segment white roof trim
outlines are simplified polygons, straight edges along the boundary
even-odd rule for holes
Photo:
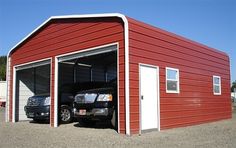
[[[22,43],[31,36],[37,31],[45,25],[50,21],[56,19],[63,19],[78,18],[89,18],[104,17],[119,17],[123,19],[125,18],[126,20],[126,18],[123,14],[117,13],[106,13],[102,14],[91,14],[75,15],[70,15],[56,16],[52,16],[48,19],[35,29],[19,42],[14,46],[12,47],[8,53],[8,57],[9,57],[11,52]]]

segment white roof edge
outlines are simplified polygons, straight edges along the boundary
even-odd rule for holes
[[[27,39],[37,31],[45,25],[50,21],[54,19],[62,19],[79,18],[88,18],[105,17],[118,17],[122,19],[123,21],[127,21],[126,17],[124,17],[126,16],[120,13],[102,13],[100,14],[90,14],[74,15],[68,15],[56,16],[52,16],[45,21],[35,29],[31,32],[25,37],[14,46],[9,50],[11,51],[9,51],[7,56],[9,57],[12,51]]]

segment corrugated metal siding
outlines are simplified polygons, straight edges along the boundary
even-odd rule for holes
[[[138,63],[144,63],[159,66],[160,70],[160,114],[161,129],[198,124],[221,119],[231,118],[230,86],[230,79],[229,60],[228,56],[221,52],[207,47],[162,30],[131,19],[129,19],[129,28],[130,76],[130,99],[131,129],[132,133],[138,133],[139,127],[139,78]],[[165,67],[170,67],[179,69],[180,73],[180,94],[166,94]],[[212,80],[213,75],[221,76],[222,88],[222,95],[216,96],[213,95]]]
[[[80,50],[93,47],[99,46],[110,43],[119,42],[119,76],[120,84],[119,88],[120,96],[120,129],[121,133],[125,133],[125,122],[124,89],[124,44],[123,23],[120,19],[116,18],[101,18],[99,19],[81,19],[55,20],[44,27],[39,31],[20,46],[18,48],[11,56],[12,60],[12,65],[15,65],[33,61],[42,59],[52,57],[52,71],[51,75],[53,79],[51,79],[51,91],[52,97],[51,104],[53,107],[54,103],[54,57],[58,55]],[[52,108],[51,113],[51,121],[53,121],[54,110]],[[11,72],[11,90],[12,90],[12,74]],[[10,95],[10,100],[12,100],[12,95]],[[12,101],[10,101],[10,106],[12,106]]]

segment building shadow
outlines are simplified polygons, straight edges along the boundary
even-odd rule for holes
[[[99,129],[114,129],[115,130],[111,124],[110,121],[99,121],[95,123],[90,123],[86,124],[84,123],[80,123],[78,120],[74,125],[74,127],[90,128]]]

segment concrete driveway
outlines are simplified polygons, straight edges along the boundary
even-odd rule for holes
[[[39,147],[53,147],[61,148],[70,147],[68,148],[77,147],[110,147],[136,147],[134,148],[143,147],[164,147],[168,148],[173,147],[187,148],[196,147],[219,148],[236,148],[236,113],[234,110],[233,118],[228,120],[219,121],[217,122],[181,128],[172,129],[168,130],[164,130],[160,132],[152,132],[144,134],[141,136],[136,135],[129,137],[122,135],[117,134],[113,129],[102,127],[89,128],[79,127],[77,123],[73,123],[65,125],[62,125],[58,128],[50,128],[48,124],[41,124],[25,122],[11,123],[4,123],[4,111],[1,107],[0,112],[0,148],[21,148],[32,147],[30,148]]]

